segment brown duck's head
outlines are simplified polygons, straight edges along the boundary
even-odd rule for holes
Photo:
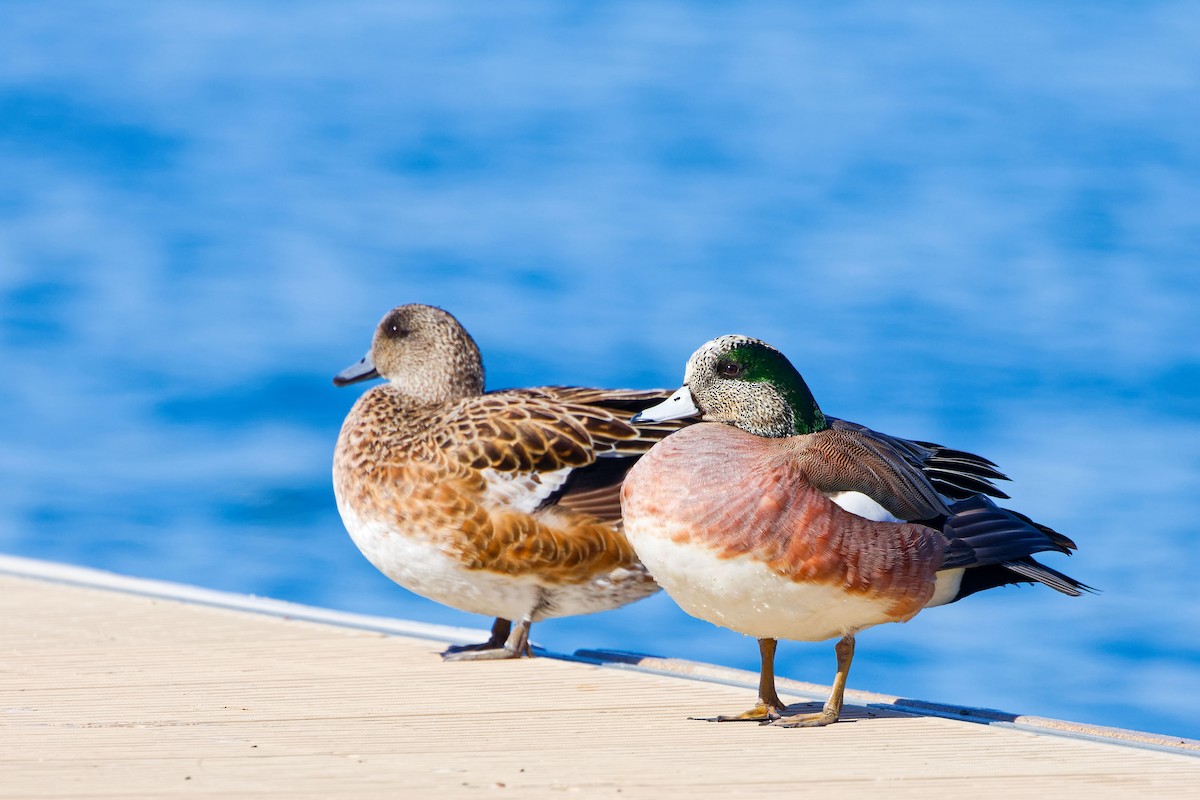
[[[482,393],[484,385],[484,371],[478,347],[470,335],[452,315],[442,309],[422,304],[408,304],[396,307],[387,313],[377,327],[369,353],[360,361],[340,372],[333,379],[334,385],[343,386],[377,377],[385,378],[391,386],[413,400],[425,404],[441,404]]]

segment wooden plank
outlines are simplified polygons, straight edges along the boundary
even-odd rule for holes
[[[847,707],[846,722],[825,729],[791,730],[740,723],[715,724],[687,719],[743,709],[754,697],[746,688],[679,676],[549,658],[493,663],[443,663],[438,656],[444,642],[266,613],[196,602],[9,574],[0,576],[0,796],[5,798],[278,797],[478,797],[481,793],[526,798],[574,796],[671,798],[767,796],[845,797],[873,791],[901,798],[934,796],[1195,797],[1200,781],[1200,760],[1184,747],[1155,749],[902,713],[879,705]]]

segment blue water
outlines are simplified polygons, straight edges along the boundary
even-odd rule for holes
[[[1049,561],[1104,592],[1075,600],[1036,588],[999,590],[861,635],[850,686],[906,696],[1200,737],[1200,615],[1193,553],[1200,472],[1200,9],[1189,3],[849,4],[592,2],[283,3],[239,2],[3,4],[0,31],[0,361],[7,376],[0,394],[0,551],[356,611],[483,627],[489,621],[439,607],[396,588],[368,565],[344,534],[329,490],[329,456],[340,421],[361,388],[335,390],[329,377],[364,353],[375,321],[393,304],[422,300],[454,311],[482,345],[492,387],[546,383],[676,387],[691,350],[714,335],[738,331],[768,339],[793,357],[827,412],[898,434],[986,453],[1012,475],[1012,505],[1076,538],[1079,554]],[[555,651],[604,646],[756,668],[753,642],[686,617],[662,595],[616,612],[537,625],[534,638]],[[828,683],[834,670],[831,644],[781,646],[781,674]]]

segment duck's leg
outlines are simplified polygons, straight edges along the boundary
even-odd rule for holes
[[[516,657],[532,657],[533,653],[529,641],[529,637],[532,621],[529,615],[525,615],[515,626],[505,645],[507,651],[514,653]]]
[[[778,696],[775,686],[774,659],[778,640],[770,638],[762,638],[758,640],[760,652],[759,700],[755,707],[736,716],[720,716],[716,718],[718,722],[729,721],[754,721],[775,720],[780,718],[780,712],[787,707]]]
[[[531,623],[531,615],[527,615],[513,625],[507,620],[498,619],[493,628],[493,637],[486,643],[454,650],[449,649],[443,653],[443,660],[450,661],[493,660],[509,659],[532,656],[532,652],[529,643],[529,634]],[[499,646],[499,641],[502,637],[501,632],[509,634],[503,644]],[[497,640],[496,644],[492,644],[492,639]]]
[[[855,648],[855,641],[853,635],[846,635],[838,642],[835,648],[837,660],[837,671],[830,696],[820,713],[800,716],[786,717],[775,720],[771,724],[783,727],[815,727],[828,725],[838,720],[843,704],[843,697],[848,674]]]
[[[485,651],[501,651],[510,635],[512,624],[510,620],[497,617],[492,626],[490,638],[486,641],[481,643],[468,645],[456,645],[448,647],[442,654],[444,660],[467,660],[480,657],[475,654]]]

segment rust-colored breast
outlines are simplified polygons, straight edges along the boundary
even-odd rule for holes
[[[931,596],[944,545],[937,533],[921,525],[873,522],[844,511],[810,484],[794,452],[794,442],[753,436],[730,426],[707,423],[687,428],[665,439],[632,470],[624,488],[626,516],[645,515],[676,542],[686,542],[712,549],[725,558],[748,556],[760,560],[779,574],[798,581],[839,585],[849,592],[891,599],[895,617],[907,618],[921,609]]]

